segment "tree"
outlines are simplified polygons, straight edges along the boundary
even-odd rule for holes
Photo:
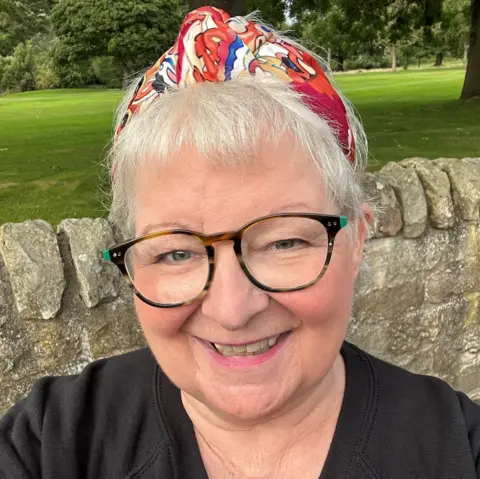
[[[287,4],[286,0],[280,0],[276,1],[272,0],[189,0],[188,5],[191,10],[204,6],[212,6],[223,9],[232,16],[243,16],[250,12],[259,10],[261,15],[262,19],[271,24],[277,26],[281,24],[285,19],[285,12],[287,8]]]
[[[280,0],[276,1],[268,0],[247,0],[247,9],[249,13],[256,10],[260,11],[261,16],[263,20],[274,26],[278,28],[284,23],[285,19],[285,13],[288,7],[286,0]]]
[[[459,58],[464,55],[465,48],[468,48],[470,25],[470,6],[471,0],[444,0],[442,16],[442,27],[444,38],[445,48],[454,57]]]
[[[49,27],[49,15],[52,5],[50,0],[31,0],[27,1],[5,0],[0,0],[0,56],[6,56],[11,55],[17,45],[28,40],[37,34],[42,33],[47,31]]]
[[[337,49],[337,60],[340,64],[341,69],[342,58],[346,58],[347,54],[357,57],[361,55],[371,57],[379,57],[379,53],[389,49],[392,55],[392,68],[396,66],[396,56],[400,41],[404,41],[421,26],[427,31],[440,14],[440,6],[441,0],[370,0],[362,3],[356,0],[291,0],[291,12],[303,26],[304,38],[308,40],[316,35],[319,42],[328,49],[332,48],[332,43],[337,45],[332,50],[332,55]]]
[[[443,0],[441,18],[433,24],[430,30],[430,35],[424,41],[426,51],[431,55],[436,57],[434,66],[441,66],[443,61],[444,54],[448,53],[457,58],[462,56],[465,45],[468,41],[469,21],[469,10],[470,0]]]
[[[346,57],[356,49],[353,45],[354,41],[351,36],[351,28],[349,19],[344,10],[338,5],[334,5],[324,13],[316,12],[309,12],[303,15],[300,28],[302,39],[308,48],[322,56],[327,56],[331,68],[341,71],[344,69],[344,64]]]
[[[358,7],[355,11],[348,10],[346,0],[338,0],[324,5],[324,7],[317,10],[313,9],[305,9],[299,12],[299,5],[292,4],[292,12],[296,12],[297,27],[305,44],[313,51],[332,60],[332,68],[340,71],[344,69],[344,62],[350,57],[356,57],[360,55],[375,55],[381,47],[379,43],[379,33],[381,26],[377,19],[366,22],[359,13]]]
[[[472,0],[471,9],[471,20],[467,68],[464,85],[461,96],[462,99],[468,99],[473,97],[480,96],[480,0]]]
[[[13,55],[8,58],[8,62],[4,69],[0,84],[2,91],[16,92],[32,90],[35,88],[35,65],[33,47],[31,41],[26,41],[28,42],[18,44],[15,48]]]
[[[384,12],[398,0],[371,0],[363,2],[356,0],[291,0],[291,14],[299,18],[305,17],[305,12],[312,12],[319,11],[324,15],[334,5],[340,6],[343,11],[351,18],[362,24],[369,23],[378,25],[378,19],[389,17]],[[465,99],[480,95],[480,0],[471,0],[470,16],[470,26],[467,69],[461,98]],[[448,3],[448,0],[411,0],[403,3],[409,8],[416,6],[422,11],[421,19],[424,32],[424,37],[428,42],[432,37],[435,23],[440,21],[443,6]],[[457,30],[457,38],[461,36]]]
[[[385,39],[386,44],[390,46],[392,61],[392,70],[396,72],[397,62],[397,55],[398,51],[406,52],[407,44],[410,48],[416,41],[415,37],[418,29],[418,25],[423,21],[423,9],[417,3],[404,0],[394,0],[384,8],[384,29],[381,34]],[[407,64],[404,60],[404,66]]]
[[[59,63],[66,64],[101,56],[111,56],[121,63],[126,75],[144,68],[154,63],[162,53],[168,49],[174,42],[186,9],[174,0],[59,0],[52,12],[53,27],[61,42],[58,54]]]
[[[235,16],[239,15],[242,16],[247,14],[247,0],[189,0],[188,4],[191,10],[204,6],[212,6],[223,9],[231,15]]]

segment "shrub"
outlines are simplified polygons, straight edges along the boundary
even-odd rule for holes
[[[33,48],[31,40],[26,42],[18,44],[4,68],[0,84],[2,90],[8,92],[16,92],[32,90],[35,88],[35,65]]]
[[[391,60],[389,57],[382,55],[358,55],[360,56],[349,59],[345,61],[345,69],[350,70],[355,70],[362,69],[366,70],[380,68],[387,68],[391,67]]]
[[[118,60],[110,56],[93,58],[92,63],[92,69],[98,83],[106,86],[109,88],[121,88],[123,81],[123,70],[122,66]]]
[[[54,70],[59,79],[59,86],[62,88],[77,88],[89,85],[94,84],[96,79],[92,69],[90,60],[72,61],[68,53],[68,51],[60,40],[56,38],[52,45],[51,56],[53,62]]]
[[[55,38],[41,37],[39,36],[35,38],[35,63],[36,67],[35,76],[35,88],[38,90],[55,88],[60,85],[60,79],[55,69],[55,64],[53,55],[55,40]]]
[[[1,90],[1,81],[3,77],[4,72],[6,69],[10,64],[12,60],[12,57],[6,57],[0,56],[0,92]]]

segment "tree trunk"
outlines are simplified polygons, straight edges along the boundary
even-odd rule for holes
[[[434,65],[436,67],[442,66],[443,60],[443,56],[444,56],[443,52],[440,52],[436,54],[436,59]]]
[[[468,43],[465,43],[464,46],[464,50],[463,63],[466,68],[468,61],[468,51],[469,47]]]
[[[471,15],[472,17],[471,22],[469,46],[467,66],[465,80],[461,96],[461,99],[468,99],[476,96],[480,96],[480,0],[472,0]]]
[[[246,0],[188,0],[188,4],[191,10],[196,9],[203,6],[212,6],[223,9],[228,13],[233,16],[243,16],[247,14],[247,9]]]
[[[340,72],[343,72],[344,70],[344,57],[343,53],[339,53],[337,57],[337,66],[336,70]]]
[[[124,62],[123,61],[122,67],[123,73],[122,84],[122,88],[125,89],[127,88],[132,80],[132,71],[128,68],[126,63]]]
[[[391,48],[391,55],[392,67],[392,71],[395,72],[397,71],[397,59],[396,44],[394,43],[392,43]]]
[[[327,62],[329,69],[333,68],[331,66],[332,59],[331,48],[328,48],[327,55]]]

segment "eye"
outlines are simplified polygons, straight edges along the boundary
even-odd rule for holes
[[[291,249],[295,247],[304,245],[305,243],[306,242],[302,240],[297,238],[293,238],[289,239],[286,239],[277,241],[273,243],[272,244],[272,248],[278,250],[286,250]]]
[[[185,262],[189,260],[193,257],[193,253],[189,251],[181,250],[176,250],[166,253],[162,254],[157,257],[157,262],[162,263],[160,262],[167,263],[178,263]]]

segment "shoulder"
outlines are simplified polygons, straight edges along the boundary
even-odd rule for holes
[[[41,396],[45,406],[45,414],[47,419],[50,411],[59,410],[68,416],[75,414],[93,414],[94,411],[109,410],[111,414],[116,411],[120,413],[123,408],[130,407],[135,403],[144,401],[151,396],[152,381],[156,368],[156,363],[151,353],[147,348],[129,353],[95,361],[87,365],[80,374],[68,376],[43,378],[34,385],[32,393]],[[81,408],[86,410],[80,412]]]
[[[480,407],[471,401],[466,395],[455,390],[445,381],[437,377],[413,373],[403,368],[384,361],[356,348],[368,361],[374,373],[381,398],[385,405],[397,408],[404,408],[426,412],[424,408],[428,404],[435,407],[432,413],[438,412],[437,408],[444,409],[452,409],[456,412],[461,412],[461,401],[467,400],[480,411]]]
[[[463,471],[476,471],[480,478],[480,406],[472,401],[463,393],[456,391],[443,380],[430,376],[415,374],[374,357],[351,345],[353,351],[367,364],[371,371],[373,380],[372,420],[368,432],[368,440],[365,444],[364,454],[370,464],[375,464],[379,471],[404,471],[406,460],[410,470],[427,471],[437,471],[437,475],[426,475],[421,477],[469,477]],[[445,475],[445,471],[450,471],[451,476]],[[406,477],[418,477],[409,475],[405,471]]]
[[[143,349],[128,354],[96,361],[90,364],[78,375],[59,377],[46,377],[36,382],[28,396],[9,411],[0,422],[0,477],[24,477],[20,476],[2,476],[4,464],[16,464],[20,468],[25,468],[25,477],[39,477],[38,470],[44,478],[63,477],[77,478],[96,477],[123,477],[129,471],[149,460],[167,441],[167,436],[158,417],[155,389],[159,368],[149,349]]]

